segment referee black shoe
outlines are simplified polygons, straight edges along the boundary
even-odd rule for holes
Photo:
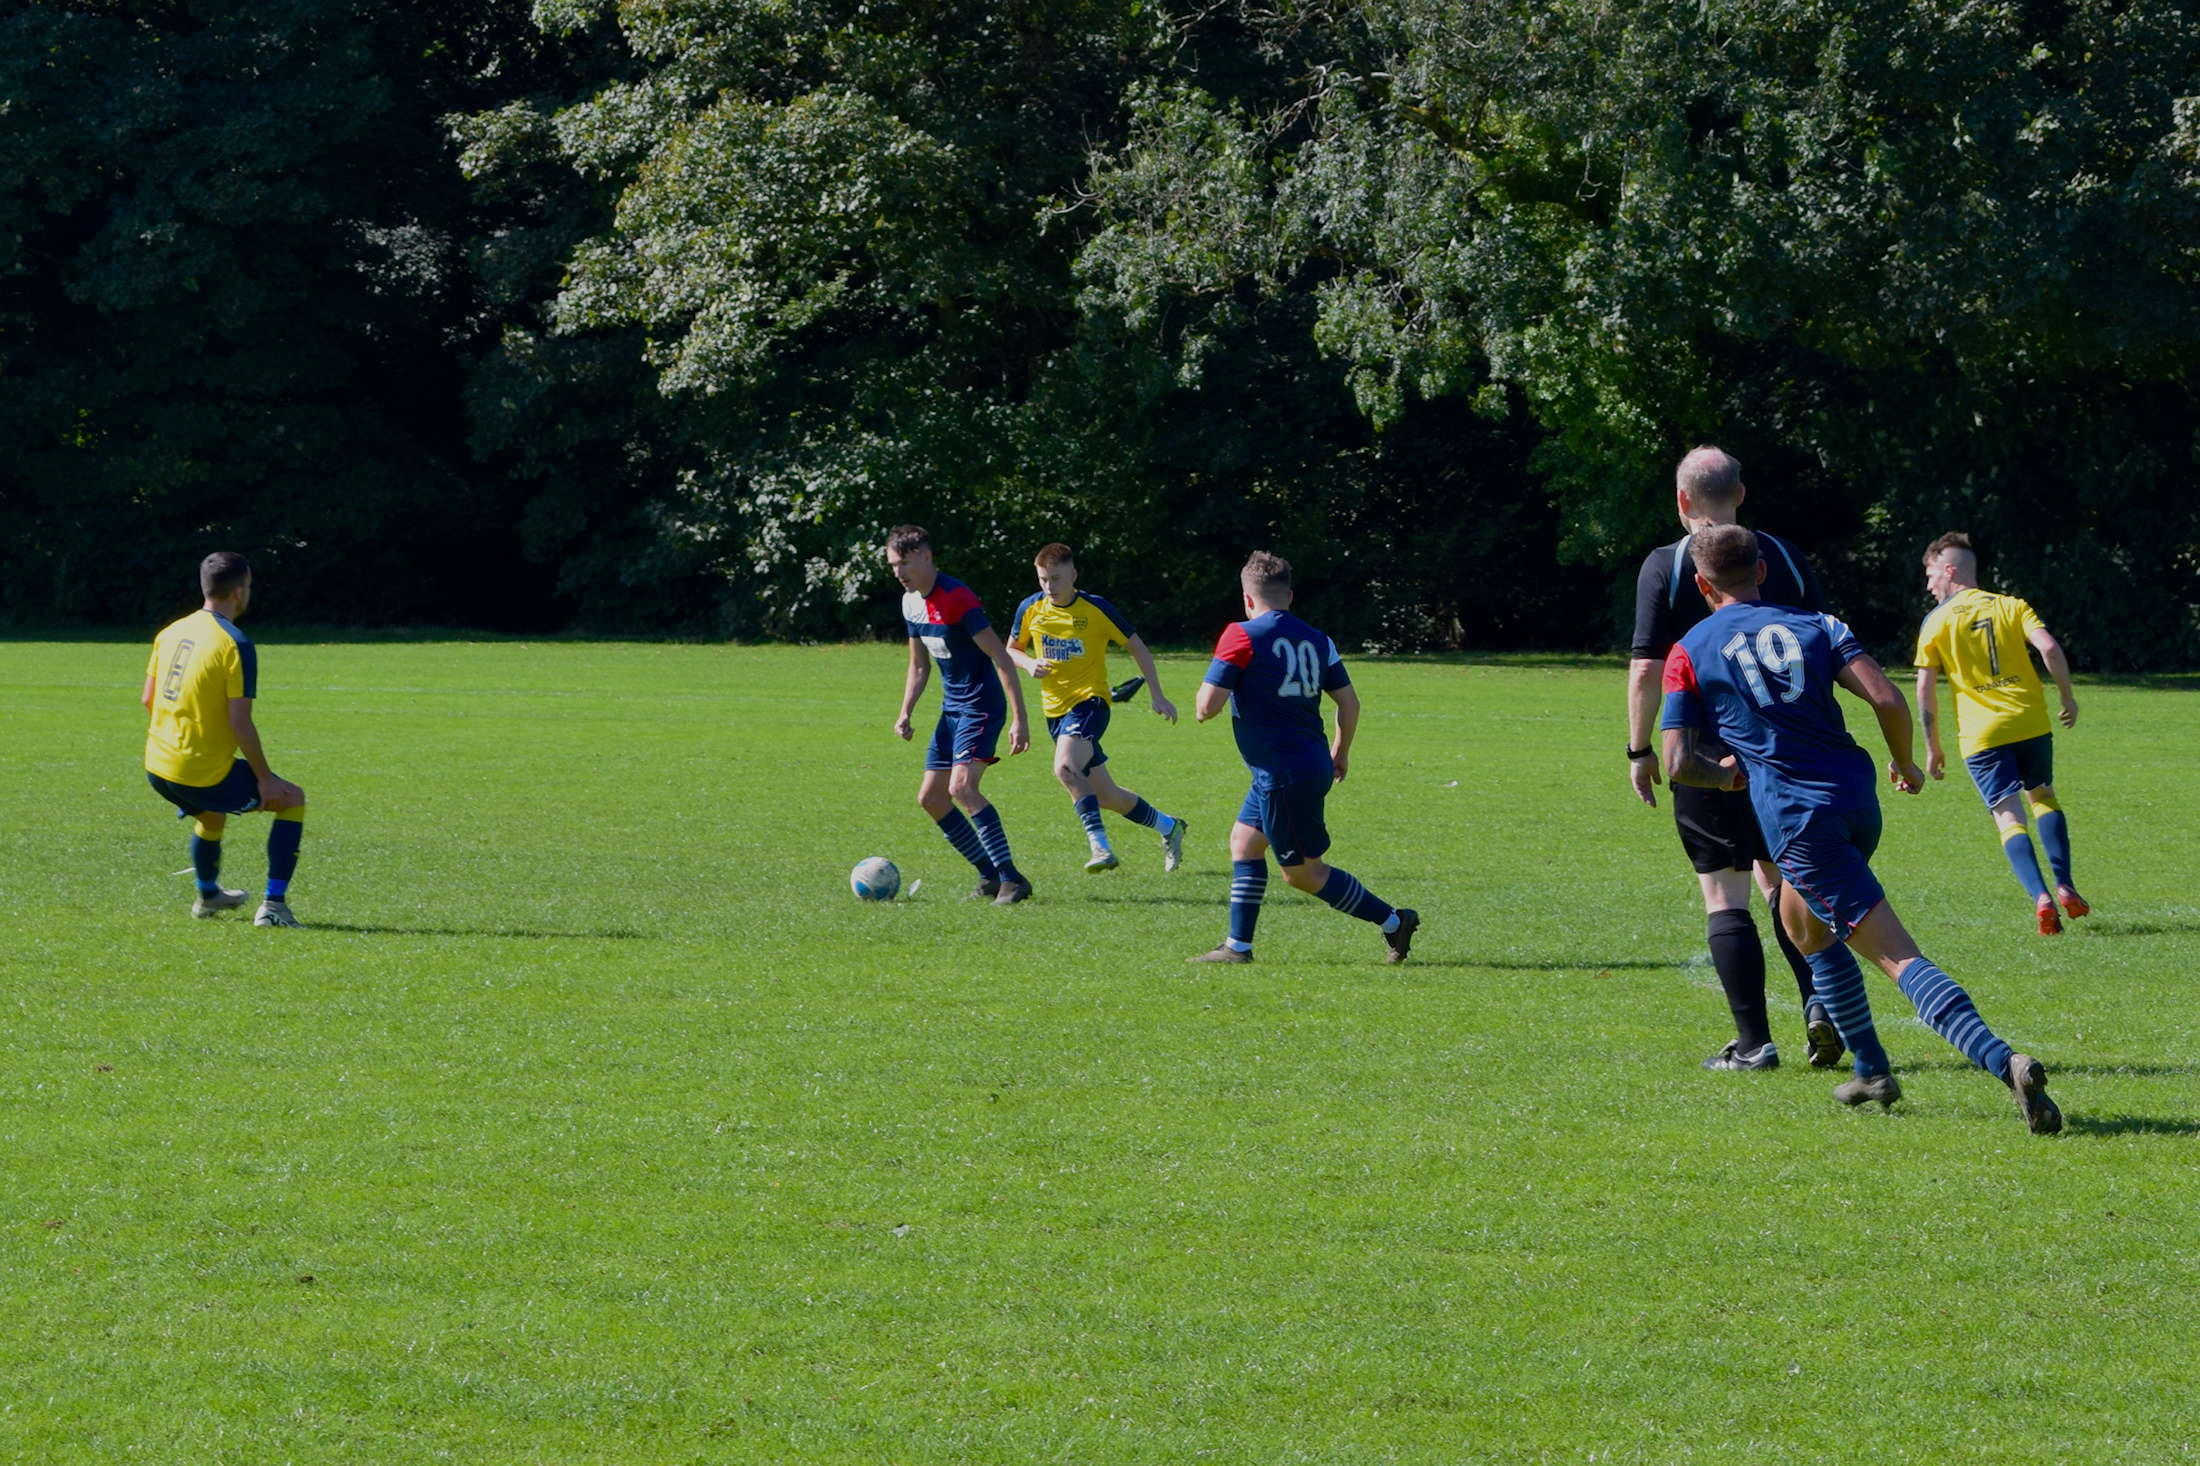
[[[1744,1052],[1738,1039],[1730,1041],[1718,1052],[1703,1062],[1705,1070],[1722,1071],[1747,1071],[1776,1069],[1779,1065],[1779,1057],[1774,1043],[1768,1041],[1754,1050]]]
[[[1836,1026],[1832,1021],[1826,1007],[1813,1003],[1806,1012],[1806,1039],[1808,1062],[1813,1068],[1832,1068],[1839,1064],[1845,1053],[1845,1048]]]

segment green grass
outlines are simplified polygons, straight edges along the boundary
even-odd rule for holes
[[[1336,861],[1427,918],[1413,965],[1386,968],[1373,932],[1273,883],[1256,967],[1186,967],[1219,937],[1240,771],[1226,730],[1123,714],[1108,742],[1125,781],[1194,821],[1189,868],[1167,879],[1144,831],[1122,872],[1087,878],[1073,814],[1036,755],[989,776],[1039,899],[1010,911],[960,901],[970,877],[913,806],[917,754],[889,736],[900,650],[503,643],[264,646],[261,719],[280,769],[311,793],[296,933],[188,919],[183,832],[141,782],[138,646],[10,643],[0,750],[5,1048],[0,1054],[0,1459],[43,1462],[1364,1461],[1772,1459],[2185,1460],[2200,1429],[2200,1036],[2195,1032],[2200,704],[2190,686],[2091,686],[2057,770],[2095,918],[2041,941],[1967,784],[1893,800],[1878,868],[1915,933],[2004,1035],[2050,1064],[2070,1130],[2031,1138],[1999,1086],[1960,1063],[1877,977],[1873,994],[1910,1098],[1895,1115],[1840,1112],[1826,1074],[1706,1075],[1697,1063],[1730,1033],[1670,820],[1624,793],[1617,663],[1358,663],[1368,714],[1352,777],[1331,800]],[[886,908],[853,901],[845,871],[868,853],[891,854],[923,891]],[[258,880],[264,822],[233,824],[228,875]],[[1198,662],[1171,659],[1170,689],[1188,702]],[[1774,1019],[1799,1061],[1793,1001]]]

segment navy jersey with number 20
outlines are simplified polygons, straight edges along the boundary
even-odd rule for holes
[[[1841,813],[1877,807],[1876,770],[1872,760],[1848,733],[1834,695],[1837,673],[1864,653],[1849,627],[1832,616],[1752,601],[1727,604],[1689,631],[1668,653],[1664,671],[1663,729],[1694,728],[1722,739],[1746,766],[1751,800],[1776,857],[1818,810]]]
[[[1273,787],[1307,779],[1333,780],[1335,774],[1320,704],[1322,695],[1350,685],[1350,679],[1331,638],[1285,611],[1269,611],[1251,620],[1231,625],[1221,634],[1205,681],[1232,692],[1233,732],[1256,789]]]

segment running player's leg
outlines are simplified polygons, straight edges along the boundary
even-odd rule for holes
[[[1878,824],[1876,810],[1846,816],[1821,811],[1787,842],[1780,861],[1785,879],[1782,914],[1790,935],[1809,963],[1816,993],[1854,1059],[1855,1079],[1835,1091],[1845,1104],[1876,1098],[1889,1103],[1900,1094],[1891,1077],[1891,1064],[1877,1035],[1862,972],[1845,940],[1853,924],[1883,900],[1883,892],[1869,868],[1868,853],[1876,843]]]
[[[2046,1073],[2035,1059],[2014,1053],[1985,1023],[1966,991],[1923,955],[1889,903],[1882,900],[1851,932],[1847,942],[1895,980],[1927,1025],[1982,1069],[2010,1086],[2029,1128],[2038,1133],[2053,1133],[2062,1127],[2059,1109],[2045,1091]]]
[[[1765,989],[1766,971],[1761,943],[1750,910],[1750,875],[1746,869],[1727,869],[1698,873],[1707,916],[1707,945],[1735,1024],[1736,1038],[1704,1063],[1710,1069],[1752,1069],[1777,1067],[1777,1052],[1770,1035]]]
[[[1254,936],[1268,878],[1266,857],[1270,844],[1256,822],[1263,793],[1252,790],[1230,835],[1233,872],[1230,894],[1228,936],[1218,948],[1190,960],[1197,962],[1238,963],[1251,962]]]
[[[956,805],[951,792],[954,722],[953,716],[943,713],[927,750],[925,770],[920,783],[918,802],[957,853],[969,861],[976,870],[980,881],[973,894],[990,900],[998,896],[1000,876],[970,820]]]
[[[1710,1069],[1756,1069],[1776,1066],[1777,1050],[1771,1043],[1765,993],[1765,967],[1761,944],[1749,908],[1749,871],[1763,843],[1748,795],[1677,785],[1672,792],[1676,829],[1698,879],[1705,908],[1707,947],[1735,1023],[1736,1037],[1705,1062]]]
[[[1775,863],[1761,857],[1755,864],[1756,881],[1766,898],[1776,943],[1795,980],[1805,1018],[1806,1054],[1812,1068],[1837,1067],[1846,1052],[1829,1010],[1817,994],[1809,962],[1792,937],[1782,913],[1785,884]]]
[[[2046,851],[2055,882],[2054,894],[2066,915],[2074,918],[2088,915],[2091,909],[2075,888],[2072,873],[2072,855],[2067,818],[2050,782],[2025,790],[2041,847]]]
[[[255,926],[292,927],[300,924],[290,910],[287,900],[288,887],[295,874],[302,840],[305,804],[302,798],[296,803],[270,809],[273,817],[266,844],[268,872],[264,898],[254,918]]]
[[[2014,876],[2032,899],[2040,932],[2044,935],[2058,934],[2062,926],[2039,865],[2026,824],[2021,769],[2023,749],[2022,743],[1991,748],[1966,757],[1966,767],[1995,821],[1998,839]]]
[[[1375,924],[1385,936],[1389,962],[1404,960],[1420,921],[1416,912],[1394,908],[1366,889],[1354,876],[1321,860],[1331,843],[1326,827],[1324,805],[1330,785],[1326,779],[1306,779],[1270,790],[1263,832],[1274,849],[1285,881],[1296,889],[1315,896],[1344,914]]]
[[[1134,823],[1155,830],[1162,838],[1165,871],[1172,872],[1179,868],[1185,829],[1184,821],[1160,811],[1135,792],[1123,788],[1113,779],[1106,761],[1089,766],[1086,774],[1100,807],[1129,819]]]
[[[958,749],[958,761],[950,772],[949,791],[955,803],[966,811],[991,864],[997,869],[1000,884],[995,899],[997,904],[1010,905],[1030,897],[1031,883],[1015,865],[999,812],[983,795],[980,786],[985,771],[991,762],[990,745],[982,756],[968,750]]]
[[[1093,766],[1095,742],[1066,730],[1057,735],[1055,754],[1055,775],[1072,797],[1075,810],[1086,833],[1090,854],[1085,868],[1089,873],[1113,869],[1118,865],[1107,838],[1102,814],[1103,802],[1092,776],[1101,771]]]

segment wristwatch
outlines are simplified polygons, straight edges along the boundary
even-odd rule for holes
[[[1655,751],[1647,746],[1641,749],[1627,748],[1627,756],[1630,761],[1637,761],[1653,757]]]

